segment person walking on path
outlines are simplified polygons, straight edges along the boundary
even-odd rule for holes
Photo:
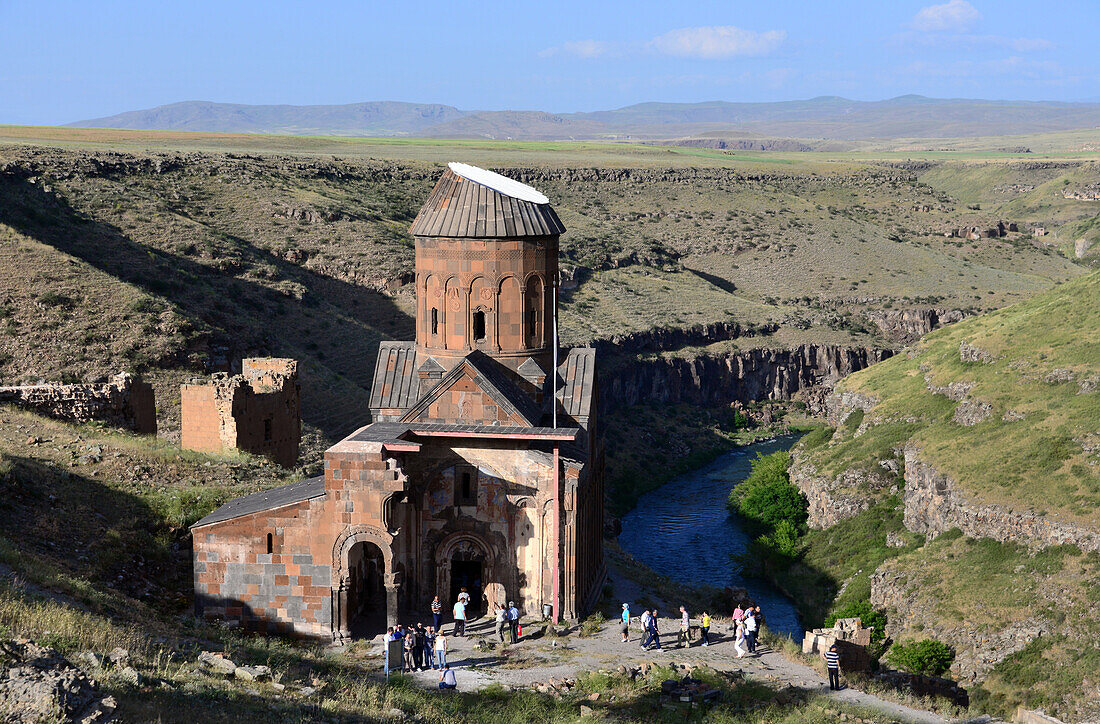
[[[709,646],[709,631],[711,624],[711,619],[708,612],[704,610],[701,617],[701,624],[700,628],[701,634],[702,646],[707,647]]]
[[[442,631],[442,605],[438,595],[434,597],[434,598],[431,604],[431,609],[433,617],[433,628],[437,631]]]
[[[453,690],[457,688],[457,683],[454,672],[446,663],[442,668],[440,679],[438,686],[439,690]]]
[[[628,603],[622,603],[621,626],[621,641],[624,643],[628,641],[629,631],[630,612]]]
[[[757,643],[756,639],[757,635],[757,623],[752,609],[748,609],[744,618],[744,622],[746,635],[746,641],[748,645],[748,651],[751,653],[756,653]]]
[[[836,645],[834,642],[824,654],[828,673],[830,690],[840,690],[839,669],[839,653]]]
[[[519,621],[520,615],[518,610],[513,601],[509,601],[507,615],[509,628],[510,640],[512,644],[517,643],[519,638]]]
[[[656,609],[653,609],[650,624],[652,637],[652,641],[655,645],[655,650],[660,651],[662,650],[660,641],[659,622],[658,613]]]
[[[651,613],[649,609],[646,609],[640,617],[640,621],[642,628],[642,639],[641,648],[646,649],[651,639],[650,627]]]
[[[745,630],[744,623],[739,620],[734,623],[736,628],[735,635],[735,651],[736,649],[738,659],[743,658],[746,652],[745,645],[746,645]]]
[[[454,628],[453,635],[457,637],[465,635],[466,614],[466,605],[460,598],[455,603],[453,608]]]
[[[678,648],[682,648],[690,644],[690,616],[684,605],[680,605],[679,609],[681,616],[679,633],[678,634]]]
[[[732,620],[734,624],[742,620],[745,612],[739,603],[734,610],[732,614]]]
[[[504,643],[505,639],[504,634],[507,618],[507,612],[502,603],[497,603],[495,606],[495,629],[499,639],[500,643]]]
[[[436,636],[434,644],[435,660],[437,668],[443,669],[447,664],[447,638],[441,629]]]

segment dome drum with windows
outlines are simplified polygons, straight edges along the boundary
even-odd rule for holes
[[[431,357],[448,370],[475,349],[495,358],[515,372],[530,357],[544,369],[548,367],[552,330],[552,287],[556,278],[559,236],[566,230],[545,196],[529,186],[496,173],[461,163],[450,163],[411,226],[415,238],[417,310],[416,347],[421,357]]]

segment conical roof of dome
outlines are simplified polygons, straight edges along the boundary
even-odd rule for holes
[[[496,173],[465,164],[451,163],[437,183],[409,229],[414,236],[465,238],[497,238],[542,237],[562,234],[566,229],[545,196],[531,187]]]

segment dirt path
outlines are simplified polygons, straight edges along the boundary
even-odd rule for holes
[[[491,622],[483,618],[471,624],[467,638],[449,637],[448,663],[455,669],[460,688],[469,690],[495,683],[511,686],[529,686],[550,680],[575,677],[581,672],[602,669],[613,671],[620,666],[639,667],[645,663],[664,665],[674,663],[691,667],[705,665],[720,671],[741,671],[747,678],[779,686],[789,685],[799,690],[821,694],[839,702],[868,707],[901,721],[917,724],[939,724],[948,721],[936,714],[911,708],[851,689],[829,692],[827,680],[812,668],[789,660],[778,653],[762,648],[757,655],[738,659],[727,624],[718,623],[712,630],[712,644],[706,648],[697,644],[681,648],[677,646],[678,621],[661,618],[663,651],[643,651],[640,646],[640,633],[635,623],[628,643],[622,643],[617,625],[608,622],[598,634],[582,638],[574,631],[555,642],[527,636],[516,645],[490,651],[478,650],[478,641],[497,641]],[[427,686],[436,686],[439,674],[430,670],[411,673],[412,678]],[[451,633],[451,624],[444,624],[445,633]],[[541,627],[530,626],[529,631],[540,631]]]

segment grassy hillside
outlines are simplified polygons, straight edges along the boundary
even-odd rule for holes
[[[829,442],[808,451],[807,458],[829,477],[857,465],[871,470],[882,459],[893,458],[898,445],[908,440],[921,448],[921,458],[952,477],[969,498],[1095,527],[1100,525],[1100,458],[1097,453],[1100,407],[1096,400],[1100,368],[1100,272],[1094,272],[1027,301],[949,327],[924,337],[908,355],[900,355],[848,378],[839,385],[839,390],[873,396],[879,403],[856,422],[841,427]],[[966,388],[966,401],[990,406],[987,419],[965,426],[954,419],[960,404],[943,390]],[[962,361],[959,346],[972,348],[989,361]]]
[[[1067,544],[1033,551],[1019,544],[966,538],[956,528],[929,542],[903,526],[901,448],[916,444],[921,460],[951,477],[966,500],[1090,528],[1100,528],[1100,310],[1100,272],[1092,272],[1023,302],[955,324],[927,335],[906,352],[841,380],[837,390],[876,402],[869,410],[853,410],[839,426],[807,435],[795,454],[829,481],[846,472],[844,493],[872,499],[871,508],[828,528],[804,535],[800,560],[773,575],[794,597],[809,622],[821,621],[827,613],[872,600],[872,576],[882,579],[877,589],[888,618],[887,633],[899,643],[930,638],[948,643],[956,652],[955,675],[969,680],[977,707],[1007,715],[1018,704],[1041,708],[1071,721],[1088,720],[1100,713],[1100,699],[1090,681],[1098,662],[1094,643],[1100,629],[1092,612],[1100,595],[1100,557]],[[883,475],[883,464],[894,460],[901,469],[881,486],[869,487],[857,473]]]

